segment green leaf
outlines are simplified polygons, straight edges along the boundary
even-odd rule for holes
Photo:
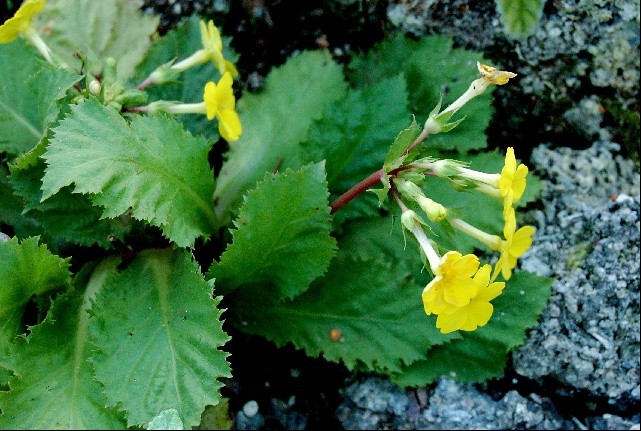
[[[127,79],[149,47],[151,34],[155,33],[160,18],[150,14],[143,15],[132,1],[120,0],[105,0],[98,2],[91,0],[48,0],[42,12],[36,16],[34,26],[38,29],[53,52],[74,69],[78,71],[82,70],[83,64],[74,54],[79,49],[92,58],[103,60],[110,56],[117,61],[117,73],[119,78]]]
[[[409,127],[401,131],[396,138],[391,146],[386,158],[383,169],[388,173],[391,171],[412,160],[409,153],[407,154],[404,155],[405,152],[420,134],[420,129],[414,120]],[[415,154],[417,150],[412,150],[411,153]]]
[[[30,335],[17,341],[4,365],[13,370],[16,376],[9,379],[10,392],[0,392],[0,404],[3,414],[0,418],[0,427],[4,429],[123,429],[124,423],[113,411],[105,408],[106,400],[101,385],[94,380],[92,364],[87,360],[92,348],[87,337],[90,319],[88,312],[90,300],[101,285],[101,280],[109,271],[114,271],[119,261],[112,259],[96,267],[84,293],[79,289],[60,296],[54,301],[46,318],[41,324],[30,328]]]
[[[545,0],[496,0],[496,4],[507,34],[518,39],[524,39],[528,36],[534,33],[539,23],[545,2]]]
[[[487,325],[472,332],[461,332],[462,339],[431,349],[424,360],[415,362],[400,373],[392,375],[392,379],[401,386],[422,386],[432,382],[442,375],[448,376],[460,381],[477,382],[500,376],[506,365],[507,353],[524,342],[526,330],[537,324],[538,317],[543,310],[550,296],[552,279],[540,277],[535,274],[522,271],[515,273],[507,283],[502,295],[493,301],[494,313]]]
[[[56,101],[64,97],[66,92],[80,77],[61,69],[55,69],[38,57],[37,51],[20,39],[8,44],[0,44],[0,152],[7,152],[12,155],[17,155],[28,151],[34,147],[46,133],[49,123],[55,119],[59,112],[59,108]]]
[[[146,429],[149,430],[185,430],[184,425],[179,415],[177,410],[172,408],[161,412],[161,413],[152,419],[149,423]]]
[[[306,166],[295,172],[289,170],[280,174],[268,174],[246,197],[238,218],[234,223],[237,229],[232,231],[233,242],[221,256],[220,263],[214,262],[207,276],[215,279],[222,293],[226,294],[239,286],[263,283],[272,283],[277,286],[281,297],[294,297],[307,289],[309,283],[324,273],[335,249],[335,241],[330,235],[330,212],[323,162],[315,165]]]
[[[48,164],[43,181],[43,201],[64,187],[75,183],[74,193],[91,194],[92,203],[105,207],[103,217],[117,217],[129,211],[135,217],[161,228],[166,236],[180,246],[191,246],[197,236],[206,236],[215,230],[217,225],[212,202],[214,180],[208,161],[209,144],[204,138],[196,138],[184,130],[173,118],[140,116],[133,119],[130,125],[114,110],[93,101],[87,101],[72,108],[72,112],[54,131],[54,137],[43,157]]]
[[[408,280],[409,273],[401,266],[396,266],[376,259],[362,260],[340,255],[333,261],[325,277],[312,285],[308,291],[291,301],[276,301],[265,291],[245,291],[234,298],[231,310],[243,324],[239,327],[244,331],[263,335],[280,347],[291,341],[296,347],[315,357],[321,354],[328,360],[337,362],[342,361],[350,371],[364,366],[368,369],[387,372],[399,372],[402,366],[424,358],[425,352],[433,346],[458,338],[458,335],[442,335],[424,313],[421,298],[421,289]],[[340,340],[330,336],[331,330],[340,335]],[[262,306],[258,307],[251,305],[257,303]]]
[[[12,227],[16,236],[22,238],[30,236],[36,236],[41,232],[35,227],[33,222],[22,216],[24,204],[24,200],[15,194],[9,179],[9,173],[8,168],[4,165],[0,165],[0,222]]]
[[[344,97],[331,103],[325,111],[322,117],[313,121],[305,140],[301,142],[302,159],[311,162],[320,162],[324,160],[327,174],[327,179],[330,185],[349,163],[371,128],[369,122],[371,115],[368,111],[368,105],[361,91],[349,90]]]
[[[229,410],[229,399],[222,397],[220,403],[215,406],[207,406],[204,411],[201,417],[201,423],[197,426],[191,428],[195,430],[231,430],[234,425],[234,421],[230,419]]]
[[[198,17],[193,16],[180,24],[178,28],[169,32],[162,37],[154,41],[141,64],[137,67],[133,80],[139,84],[145,79],[158,67],[175,59],[179,61],[202,48],[199,21]],[[186,103],[198,103],[202,101],[205,84],[209,81],[219,82],[220,73],[211,61],[191,68],[183,72],[176,82],[146,87],[145,91],[149,93],[150,100],[167,100],[180,101]],[[215,141],[219,138],[217,122],[208,120],[206,116],[201,114],[180,115],[180,119],[185,128],[195,135],[202,134]],[[223,55],[226,60],[234,62],[238,56],[229,48],[230,38],[223,38]]]
[[[16,238],[6,241],[0,241],[0,306],[0,358],[6,353],[9,344],[15,336],[23,333],[22,326],[22,318],[26,304],[32,297],[68,287],[71,280],[68,259],[63,259],[50,253],[45,245],[38,245],[38,237],[25,239],[22,243]]]
[[[321,117],[329,103],[344,95],[346,86],[340,66],[332,61],[330,57],[323,52],[303,52],[282,66],[271,71],[265,81],[264,90],[258,94],[247,94],[240,99],[237,106],[243,128],[243,133],[238,141],[230,143],[230,151],[220,173],[215,194],[216,212],[223,222],[229,221],[233,213],[241,206],[243,193],[255,186],[256,182],[263,178],[265,173],[287,168],[298,169],[308,161],[301,157],[300,142],[304,140],[312,121]]]
[[[340,252],[362,260],[375,259],[382,259],[397,267],[401,265],[412,274],[416,284],[424,286],[431,280],[423,268],[418,245],[415,241],[407,241],[407,236],[412,236],[405,233],[399,219],[390,215],[383,217],[371,217],[349,221],[344,224],[342,233],[337,239]]]
[[[91,359],[96,368],[96,378],[103,384],[109,405],[126,411],[128,425],[144,426],[166,409],[176,409],[186,428],[200,423],[201,414],[206,405],[215,405],[220,401],[219,389],[223,384],[216,380],[221,377],[230,377],[230,367],[226,359],[227,353],[218,349],[230,338],[223,332],[220,317],[221,311],[216,308],[221,298],[212,297],[212,288],[203,278],[188,252],[167,250],[146,250],[139,254],[126,270],[106,279],[93,304],[90,334],[98,350]]]
[[[363,87],[397,75],[402,71],[407,83],[410,110],[416,117],[418,122],[425,121],[444,93],[444,106],[446,107],[466,91],[473,80],[479,77],[476,62],[483,61],[481,54],[460,48],[452,49],[452,40],[444,36],[435,36],[423,37],[418,42],[400,35],[393,39],[384,41],[366,54],[354,58],[350,64],[348,77],[357,87]],[[462,153],[486,147],[486,137],[484,132],[489,124],[493,110],[491,104],[491,87],[484,94],[473,99],[460,110],[458,115],[466,115],[467,119],[452,131],[435,135],[428,138],[423,145],[428,149],[455,150]]]
[[[400,74],[390,78],[383,78],[379,82],[362,90],[361,103],[366,105],[366,112],[363,118],[365,128],[360,131],[349,132],[343,141],[335,142],[336,147],[347,145],[352,152],[349,158],[345,157],[344,167],[336,178],[330,185],[331,198],[336,198],[356,184],[382,168],[390,148],[400,130],[406,129],[411,118],[407,108],[407,92],[404,78]],[[348,218],[355,218],[376,214],[379,206],[378,198],[373,194],[363,194],[335,214],[335,220],[338,225]]]
[[[42,203],[42,178],[44,174],[46,165],[42,156],[46,150],[48,143],[48,139],[44,138],[34,149],[20,157],[11,166],[11,183],[16,194],[24,199],[24,208],[23,215],[38,221],[49,234],[73,243],[89,246],[96,244],[104,248],[110,248],[108,237],[113,234],[122,239],[131,227],[120,219],[101,219],[102,210],[94,206],[89,198],[85,195],[73,194],[70,186],[65,187]]]

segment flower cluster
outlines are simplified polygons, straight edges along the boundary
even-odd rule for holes
[[[232,77],[238,76],[238,71],[232,63],[224,58],[222,38],[218,29],[211,19],[207,24],[203,21],[200,21],[200,26],[202,49],[197,50],[193,54],[177,63],[170,62],[159,67],[153,72],[149,76],[145,81],[138,86],[139,91],[149,85],[167,83],[175,80],[178,75],[188,69],[211,61],[218,70],[222,77],[228,72]]]
[[[458,330],[471,331],[487,324],[493,312],[492,300],[499,296],[505,287],[505,281],[495,281],[500,274],[504,280],[509,280],[520,256],[530,247],[535,229],[527,225],[517,230],[514,205],[519,202],[525,191],[528,168],[522,164],[517,165],[514,149],[510,147],[507,151],[504,165],[500,173],[486,173],[469,169],[466,164],[452,160],[418,160],[391,176],[391,191],[402,211],[401,220],[404,226],[417,240],[426,263],[434,275],[433,279],[424,289],[422,296],[425,313],[437,315],[436,325],[443,334]],[[503,236],[486,232],[459,218],[456,212],[427,197],[417,184],[415,169],[421,170],[421,179],[427,174],[448,180],[451,186],[460,191],[476,190],[494,197],[503,204]],[[425,224],[418,214],[403,203],[403,199],[421,208],[429,220],[460,231],[478,240],[492,250],[500,253],[494,268],[489,264],[482,265],[478,257],[472,254],[464,255],[454,250],[445,252],[442,256],[437,253],[438,248],[427,236],[424,228]],[[477,64],[481,77],[474,81],[467,92],[441,113],[439,103],[428,119],[420,139],[432,134],[450,130],[461,122],[447,123],[453,114],[468,101],[482,93],[491,84],[503,85],[516,74]]]
[[[206,83],[203,96],[203,102],[197,103],[180,103],[162,100],[153,102],[146,106],[142,106],[131,109],[133,111],[154,113],[163,112],[173,114],[185,114],[190,113],[205,114],[209,120],[216,118],[218,122],[218,129],[221,136],[228,141],[237,141],[242,133],[242,126],[238,115],[235,109],[236,100],[233,92],[233,77],[237,76],[238,72],[232,63],[225,59],[222,52],[223,46],[219,30],[215,26],[211,19],[206,25],[204,21],[200,21],[201,40],[203,47],[187,58],[175,64],[167,64],[158,68],[144,81],[136,89],[141,90],[149,85],[166,83],[172,81],[182,72],[190,68],[207,62],[211,60],[222,76],[217,83],[210,81]]]

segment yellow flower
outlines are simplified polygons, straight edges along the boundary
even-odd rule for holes
[[[242,128],[239,117],[235,110],[235,99],[232,88],[233,81],[230,73],[226,72],[217,84],[211,81],[206,84],[204,94],[204,100],[206,108],[206,116],[210,120],[217,116],[219,123],[219,131],[221,136],[228,141],[233,141],[237,140],[242,132]]]
[[[490,282],[491,265],[485,265],[474,275],[473,282],[477,285],[478,292],[468,305],[460,307],[449,305],[438,315],[436,326],[444,334],[458,330],[473,331],[487,323],[493,313],[493,305],[489,302],[501,294],[505,286],[504,282]]]
[[[497,85],[503,85],[507,83],[509,79],[517,76],[517,74],[511,72],[505,71],[500,71],[493,67],[482,64],[477,61],[477,66],[482,78],[487,79],[491,83]]]
[[[449,251],[441,259],[440,264],[435,271],[435,277],[425,288],[422,294],[422,298],[426,314],[438,314],[444,310],[449,304],[454,305],[459,307],[467,305],[473,297],[477,295],[477,287],[472,281],[471,277],[475,274],[479,266],[479,260],[475,255],[469,254],[464,256],[460,253],[456,251]]]
[[[513,199],[518,201],[524,193],[526,186],[526,177],[528,173],[528,169],[525,165],[521,164],[517,167],[513,147],[508,147],[505,160],[505,165],[502,170],[499,182],[499,189],[502,195],[506,197],[511,189],[513,192]]]
[[[492,280],[494,280],[500,271],[506,281],[512,276],[512,269],[516,267],[517,259],[525,253],[532,243],[532,237],[535,232],[534,228],[530,226],[524,226],[516,231],[516,223],[514,209],[511,209],[505,224],[504,231],[505,240],[502,247],[500,257],[496,265]]]
[[[238,75],[238,72],[232,63],[224,59],[222,51],[223,47],[222,40],[219,31],[211,19],[206,25],[204,21],[200,21],[201,40],[203,49],[198,50],[185,59],[168,67],[164,65],[155,70],[150,77],[137,88],[140,89],[152,84],[161,84],[173,80],[177,74],[197,65],[212,61],[222,76],[226,73],[230,73],[232,77]]]
[[[211,60],[223,76],[227,71],[233,76],[237,76],[238,72],[232,63],[224,59],[222,52],[223,46],[221,37],[218,29],[211,20],[206,24],[201,19],[200,24],[201,38],[202,44],[208,60]]]
[[[507,222],[510,216],[510,212],[514,210],[513,209],[514,193],[512,189],[510,189],[503,199],[503,216],[505,221]]]
[[[17,39],[19,33],[23,33],[27,32],[33,22],[34,16],[38,14],[43,8],[46,2],[45,0],[30,0],[23,3],[12,18],[8,19],[5,23],[0,26],[0,44],[9,43]]]

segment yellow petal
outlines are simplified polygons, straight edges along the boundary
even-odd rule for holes
[[[211,81],[206,84],[203,96],[206,108],[208,120],[212,120],[216,115],[219,108],[218,100],[218,96],[217,85]]]
[[[507,83],[510,79],[517,76],[515,73],[506,71],[500,71],[493,67],[482,64],[477,62],[477,66],[482,77],[490,82],[490,83],[498,85],[503,85]]]
[[[519,164],[519,165],[515,172],[512,185],[512,189],[514,192],[514,199],[520,199],[525,191],[526,185],[526,177],[529,171],[527,167],[523,164]]]
[[[486,264],[478,270],[473,279],[477,286],[479,290],[479,296],[481,291],[488,286],[490,280],[491,266],[488,264]]]
[[[204,49],[208,51],[216,50],[218,51],[222,51],[222,40],[219,32],[217,28],[214,24],[212,20],[209,20],[207,24],[202,20],[200,21],[201,41]]]
[[[242,128],[240,120],[238,114],[232,109],[223,109],[218,112],[219,124],[219,132],[224,139],[228,141],[234,141],[238,140],[242,132]]]
[[[515,212],[514,208],[509,207],[507,216],[505,219],[505,223],[503,233],[505,238],[507,242],[511,242],[511,241],[516,229],[516,223]]]
[[[222,52],[222,39],[220,33],[218,29],[214,24],[211,19],[208,23],[208,30],[209,38],[211,42],[211,46],[215,49]]]
[[[460,329],[467,331],[471,331],[475,330],[480,326],[487,324],[493,313],[493,305],[488,302],[475,302],[466,308],[466,321],[461,325]]]
[[[443,313],[438,316],[436,324],[436,327],[440,329],[441,333],[446,334],[458,330],[465,321],[466,319],[466,311],[462,309],[458,309],[450,314]]]
[[[226,71],[221,78],[218,83],[218,101],[219,105],[224,109],[228,109],[235,110],[235,99],[232,88],[233,80],[230,73]]]
[[[443,290],[440,284],[442,280],[442,276],[437,276],[423,289],[422,298],[424,306],[424,309],[427,315],[434,314],[439,314],[444,309],[446,305],[443,299]]]
[[[34,16],[40,12],[44,8],[46,1],[44,0],[30,0],[23,3],[19,9],[16,12],[13,17],[5,21],[5,23],[0,26],[0,43],[8,43],[13,41],[18,37],[19,33],[27,30],[33,21]]]
[[[224,57],[223,56],[221,51],[213,49],[214,50],[207,50],[207,54],[210,60],[214,63],[215,67],[216,67],[221,75],[221,76],[225,74],[226,70]]]
[[[476,273],[480,263],[478,257],[473,254],[469,254],[457,259],[452,265],[452,270],[456,272],[457,276],[464,277],[472,277]]]
[[[452,280],[448,285],[444,287],[444,298],[447,303],[460,307],[464,306],[470,303],[471,299],[478,293],[477,287],[470,278],[466,279],[460,279]]]
[[[517,231],[515,233],[512,239],[512,243],[510,249],[510,255],[515,257],[519,257],[523,255],[527,249],[531,246],[532,242],[532,237],[535,233],[535,229],[530,226],[523,226]]]
[[[507,194],[505,195],[504,200],[503,216],[505,221],[509,220],[510,212],[512,209],[513,202],[514,198],[514,194],[513,190],[509,190]]]
[[[239,73],[233,64],[233,63],[230,62],[226,60],[224,60],[224,65],[225,71],[230,73],[233,76],[231,77],[235,77],[239,75]]]
[[[207,49],[209,45],[209,38],[207,28],[207,26],[203,20],[200,20],[199,24],[201,36],[201,42],[204,49]]]

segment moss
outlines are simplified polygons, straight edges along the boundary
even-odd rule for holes
[[[626,109],[617,101],[613,99],[605,99],[603,103],[606,113],[605,120],[613,129],[613,141],[620,143],[623,151],[626,156],[633,160],[638,168],[640,165],[639,143],[640,141],[640,116],[638,106],[634,109]]]
[[[583,243],[578,245],[567,255],[566,260],[566,265],[568,269],[575,269],[580,267],[584,260],[587,253],[593,250],[594,246],[589,243]]]

